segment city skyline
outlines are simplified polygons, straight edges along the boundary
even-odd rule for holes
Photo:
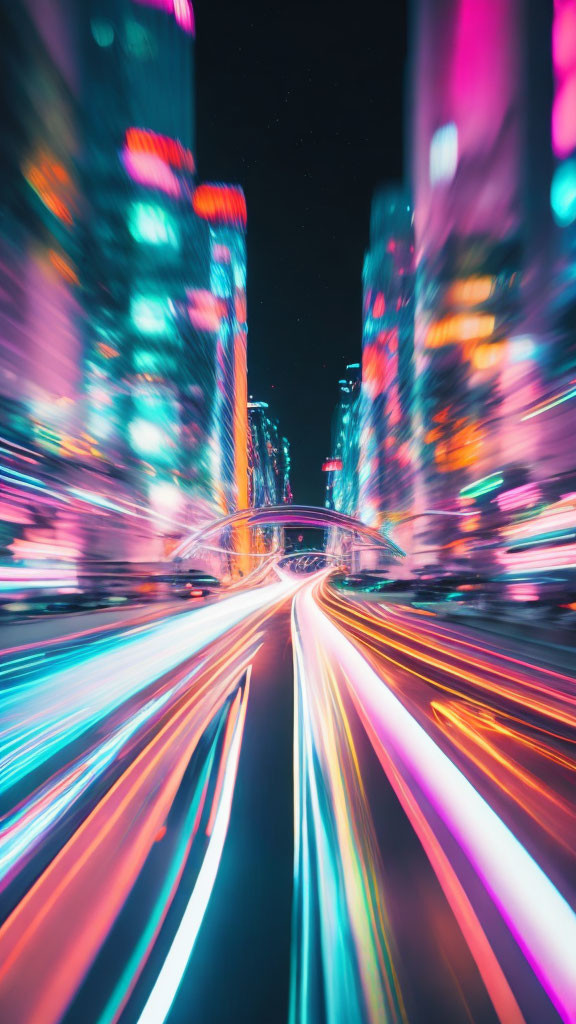
[[[269,5],[260,1],[248,5],[202,0],[195,5],[197,29],[198,163],[201,174],[240,181],[246,193],[249,212],[248,232],[249,390],[273,406],[292,445],[293,491],[298,501],[323,504],[322,460],[330,454],[330,423],[337,385],[348,363],[360,360],[362,323],[361,270],[369,235],[370,206],[374,190],[385,181],[401,183],[404,166],[406,4],[377,4],[363,0],[353,14],[341,16],[329,2]]]
[[[18,1024],[576,1024],[576,0],[361,0],[344,14],[323,0],[14,0],[0,10],[0,1023]]]

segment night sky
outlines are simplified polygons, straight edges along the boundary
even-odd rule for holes
[[[345,5],[317,0],[245,0],[194,0],[197,28],[196,64],[197,156],[200,179],[239,182],[246,192],[248,208],[248,310],[249,392],[257,399],[268,401],[292,447],[292,486],[297,503],[323,504],[322,458],[330,454],[330,423],[337,396],[337,382],[347,362],[359,361],[361,342],[361,268],[368,237],[370,197],[378,183],[402,176],[406,30],[403,0],[361,0]]]

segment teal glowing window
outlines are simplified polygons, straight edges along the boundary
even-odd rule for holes
[[[177,370],[177,366],[176,362],[173,358],[167,357],[165,353],[153,350],[139,349],[134,352],[133,361],[135,371],[142,374],[151,374],[157,376],[164,376]]]
[[[165,335],[169,332],[171,317],[167,300],[157,297],[150,297],[139,295],[132,298],[131,307],[131,318],[134,325],[141,333],[148,335]]]
[[[156,204],[137,201],[132,203],[129,213],[129,230],[136,241],[154,245],[165,245],[175,248],[179,247],[180,240],[178,226],[174,217],[165,210],[163,206]]]
[[[559,164],[555,171],[552,181],[551,190],[551,204],[554,217],[559,225],[567,226],[576,220],[576,159],[569,159]]]

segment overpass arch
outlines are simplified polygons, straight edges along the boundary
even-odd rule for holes
[[[267,526],[336,529],[350,535],[352,542],[364,548],[375,548],[394,558],[403,557],[405,553],[395,542],[375,529],[355,518],[330,509],[304,505],[281,505],[277,506],[264,506],[241,510],[192,531],[184,538],[172,554],[173,559],[182,560],[191,557],[194,552],[203,547],[214,547],[214,541],[221,535],[238,527],[253,529]]]

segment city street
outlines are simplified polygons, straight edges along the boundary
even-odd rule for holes
[[[444,622],[419,609],[344,596],[320,573],[242,590],[200,608],[139,610],[130,621],[76,629],[57,639],[18,643],[2,657],[0,886],[3,923],[0,929],[0,1018],[14,1024],[99,1021],[307,1021],[524,1022],[537,1024],[574,1019],[576,807],[574,797],[575,678],[544,662],[546,649]]]
[[[350,10],[316,0],[14,0],[0,10],[0,1024],[576,1024],[576,0],[357,0]]]

